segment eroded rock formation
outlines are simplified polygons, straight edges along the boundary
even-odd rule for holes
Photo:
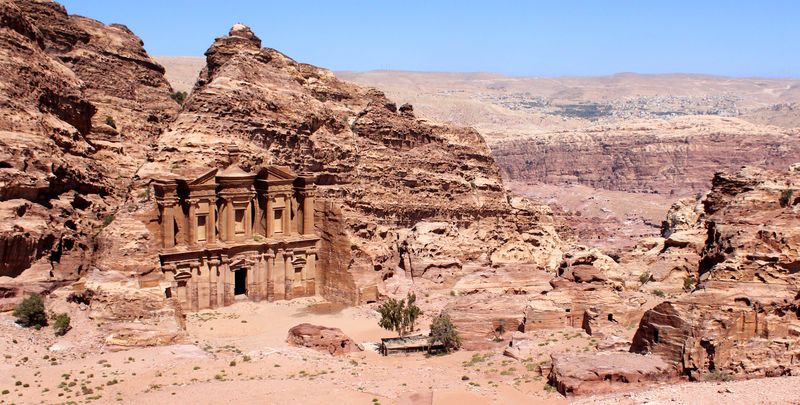
[[[287,342],[294,346],[311,348],[320,351],[326,352],[332,355],[339,355],[348,353],[361,351],[362,349],[338,328],[331,328],[307,323],[303,323],[291,328],[288,333]]]
[[[599,125],[578,131],[563,131],[503,142],[493,146],[494,153],[505,174],[514,180],[560,184],[578,183],[598,188],[636,192],[672,194],[684,196],[704,191],[708,188],[710,175],[719,170],[735,170],[744,165],[757,165],[780,170],[800,159],[800,144],[797,139],[798,130],[759,126],[734,118],[712,117],[692,117],[669,120],[655,120]]]
[[[798,245],[800,241],[798,203],[793,191],[800,187],[800,177],[795,170],[783,173],[751,168],[746,168],[735,174],[718,173],[714,178],[712,191],[703,201],[703,219],[695,226],[706,230],[706,237],[695,276],[699,278],[699,283],[692,293],[660,304],[645,314],[636,333],[631,350],[637,352],[656,353],[676,366],[679,371],[694,378],[713,372],[750,378],[758,376],[792,375],[800,371],[795,361],[800,351],[800,323],[798,319],[797,284]]]
[[[164,172],[185,173],[222,165],[223,151],[233,142],[242,150],[241,165],[245,171],[266,164],[288,166],[297,172],[315,176],[318,189],[316,226],[321,238],[318,265],[325,270],[320,293],[328,299],[350,303],[377,301],[379,295],[387,293],[386,281],[402,273],[405,280],[426,282],[446,286],[468,272],[468,263],[492,264],[529,263],[543,267],[557,265],[560,257],[560,245],[549,209],[510,196],[503,188],[497,167],[482,139],[474,130],[433,125],[414,119],[412,107],[398,107],[377,90],[364,89],[336,79],[329,71],[297,62],[275,50],[261,47],[261,40],[244,25],[235,25],[226,36],[217,39],[206,53],[207,64],[183,109],[159,140],[154,158],[140,169],[137,176],[146,180]],[[150,212],[152,201],[143,201],[132,215]],[[148,187],[144,180],[137,185],[143,194]]]
[[[165,123],[176,113],[179,106],[169,98],[170,87],[163,76],[163,69],[149,58],[140,39],[122,25],[105,25],[87,18],[68,15],[61,5],[48,1],[4,1],[0,2],[0,85],[3,89],[0,99],[0,195],[4,228],[0,233],[0,276],[14,277],[30,268],[34,279],[74,279],[90,267],[93,251],[93,237],[109,222],[126,197],[130,181]]]

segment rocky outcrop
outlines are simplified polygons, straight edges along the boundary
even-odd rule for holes
[[[612,392],[622,388],[627,389],[657,382],[665,382],[676,379],[677,375],[672,367],[658,356],[645,356],[631,353],[617,352],[596,354],[562,354],[552,356],[552,367],[548,378],[551,385],[564,395],[569,396],[574,395],[597,394]]]
[[[291,345],[299,347],[304,347],[328,353],[332,355],[340,355],[352,352],[362,351],[362,349],[338,328],[331,328],[307,323],[303,323],[291,328],[288,333],[287,342]]]
[[[795,360],[800,349],[800,324],[797,313],[798,303],[797,274],[799,231],[798,201],[792,191],[800,187],[800,177],[796,171],[781,173],[760,169],[746,168],[734,174],[719,173],[714,177],[712,190],[703,201],[703,219],[695,227],[704,230],[705,240],[699,251],[699,263],[691,275],[699,280],[693,292],[661,304],[646,313],[642,319],[633,342],[631,351],[659,354],[684,374],[699,379],[712,372],[744,377],[783,375],[799,373]]]
[[[689,195],[707,190],[709,176],[720,170],[735,170],[744,165],[758,165],[773,169],[784,168],[800,159],[800,146],[797,129],[782,129],[754,125],[736,118],[706,117],[695,116],[668,120],[646,120],[593,126],[577,131],[567,130],[503,142],[493,146],[493,151],[505,175],[514,180],[555,184],[581,184],[604,189],[635,192]]]
[[[91,297],[89,305],[89,317],[103,334],[105,344],[113,346],[128,347],[137,347],[180,343],[185,337],[185,324],[183,312],[176,300],[166,298],[160,289],[141,289],[137,283],[130,283],[122,273],[95,271],[80,283],[73,285],[68,293],[81,293],[91,290]],[[68,297],[67,291],[61,290],[64,300]]]
[[[169,172],[181,173],[203,171],[222,164],[227,147],[234,142],[242,150],[241,165],[246,170],[260,164],[287,165],[297,172],[314,174],[318,190],[316,226],[322,238],[318,264],[326,273],[321,286],[322,295],[332,300],[351,303],[372,302],[388,292],[385,281],[402,272],[406,280],[427,282],[447,288],[468,272],[469,263],[486,264],[527,263],[542,267],[556,266],[560,258],[559,242],[549,209],[510,197],[503,187],[497,167],[483,139],[472,129],[433,125],[416,119],[410,106],[400,108],[375,89],[363,89],[335,78],[331,72],[295,61],[275,50],[261,47],[261,41],[248,27],[236,24],[226,36],[218,38],[206,52],[207,63],[181,113],[160,138],[154,159],[139,170],[139,178],[148,179]],[[136,193],[144,193],[148,187],[143,181]]]
[[[0,232],[0,276],[15,277],[29,269],[33,278],[75,279],[91,265],[94,247],[93,238],[123,204],[133,175],[143,162],[154,139],[179,108],[169,97],[170,88],[163,76],[163,69],[149,58],[139,38],[122,25],[106,25],[87,18],[68,15],[61,5],[48,1],[20,1],[4,0],[0,5],[0,85],[4,90],[0,96],[0,199],[3,203],[3,228]]]

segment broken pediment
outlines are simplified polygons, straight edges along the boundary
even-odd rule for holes
[[[215,177],[218,169],[214,168],[205,172],[195,179],[187,183],[190,186],[215,184]]]

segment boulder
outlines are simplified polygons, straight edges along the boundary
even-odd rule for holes
[[[617,391],[623,389],[630,389],[651,383],[670,381],[677,379],[678,375],[674,367],[656,355],[646,356],[632,353],[616,352],[606,352],[593,354],[559,354],[551,356],[552,366],[548,379],[550,384],[556,388],[562,394],[567,396],[576,395],[599,394]]]
[[[339,329],[305,323],[302,323],[291,328],[288,333],[287,342],[291,345],[299,347],[305,347],[328,353],[332,355],[342,355],[348,353],[362,351],[362,348],[354,342]]]

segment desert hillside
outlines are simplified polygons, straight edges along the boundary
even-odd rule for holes
[[[688,403],[788,402],[797,396],[800,371],[800,163],[795,116],[797,85],[791,80],[734,79],[684,75],[541,79],[482,74],[334,73],[273,49],[243,23],[210,35],[202,64],[189,57],[154,60],[131,29],[75,15],[50,0],[0,0],[0,239],[0,403],[219,403],[221,397],[244,403],[309,404]],[[358,84],[364,77],[385,78],[387,92]],[[175,97],[175,90],[191,90],[186,98]]]

